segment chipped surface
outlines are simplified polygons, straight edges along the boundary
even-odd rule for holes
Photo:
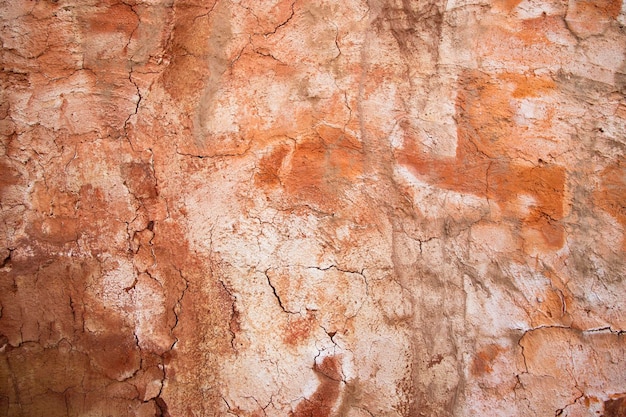
[[[626,407],[626,263],[625,259],[626,7],[620,0],[366,1],[131,0],[1,1],[0,146],[0,416],[255,416],[328,417],[493,415],[624,416]]]

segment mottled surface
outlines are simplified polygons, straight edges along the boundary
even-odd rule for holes
[[[357,0],[335,1],[277,0],[0,0],[0,96],[0,416],[267,416],[314,417],[522,416],[621,417],[626,414],[626,5],[614,0]]]

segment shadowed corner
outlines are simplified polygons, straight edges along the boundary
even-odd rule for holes
[[[160,397],[156,397],[155,399],[155,403],[157,408],[156,412],[155,417],[171,417],[170,413],[168,411],[168,407],[166,402]]]

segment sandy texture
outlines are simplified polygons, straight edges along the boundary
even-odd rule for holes
[[[282,0],[1,0],[0,86],[0,416],[322,417],[521,416],[622,417],[626,415],[626,33],[626,6],[616,0],[356,0],[334,1]]]

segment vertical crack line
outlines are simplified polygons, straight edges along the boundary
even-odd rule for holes
[[[128,138],[128,125],[130,124],[130,120],[133,116],[138,114],[139,108],[143,98],[139,87],[137,83],[133,79],[133,74],[134,68],[131,60],[128,79],[131,84],[135,87],[137,96],[138,98],[136,102],[134,111],[129,114],[124,123],[123,129],[127,138]],[[132,148],[132,143],[131,146]]]
[[[281,299],[277,292],[275,287],[271,281],[271,280],[268,273],[270,269],[267,269],[264,273],[266,277],[268,284],[272,290],[274,296],[283,312],[292,314],[296,314],[295,313],[290,311],[285,308]]]
[[[128,140],[128,125],[132,116],[137,114],[142,98],[139,86],[137,84],[133,79],[133,74],[134,68],[133,61],[134,55],[132,55],[128,58],[129,70],[129,74],[128,78],[130,83],[135,87],[138,98],[136,103],[134,111],[129,114],[124,123],[123,128],[126,137]],[[131,32],[129,36],[128,41],[125,46],[125,49],[128,53],[128,50],[135,34],[139,28],[141,22],[141,18],[135,9],[132,4],[122,1],[121,3],[128,7],[135,15],[137,19],[137,23]],[[132,149],[132,142],[131,147]]]
[[[521,349],[521,353],[524,364],[525,372],[528,373],[528,367],[526,358],[524,350],[525,349],[521,342],[526,335],[526,331],[522,336],[518,342],[518,345]]]
[[[174,341],[170,347],[170,350],[172,350],[178,342],[178,338],[174,336],[174,332],[178,325],[179,325],[180,315],[182,312],[182,302],[185,295],[189,287],[189,282],[182,273],[182,271],[177,269],[179,275],[184,282],[185,286],[182,291],[180,295],[172,309],[173,313],[174,313],[175,321],[173,325],[170,330],[170,336],[174,337]]]
[[[230,344],[232,349],[236,352],[237,348],[235,343],[236,337],[236,331],[237,326],[236,322],[238,319],[239,313],[236,307],[236,298],[232,292],[227,286],[222,279],[218,279],[220,284],[224,290],[229,296],[231,300],[231,308],[229,321],[228,326],[228,331],[230,335]]]

